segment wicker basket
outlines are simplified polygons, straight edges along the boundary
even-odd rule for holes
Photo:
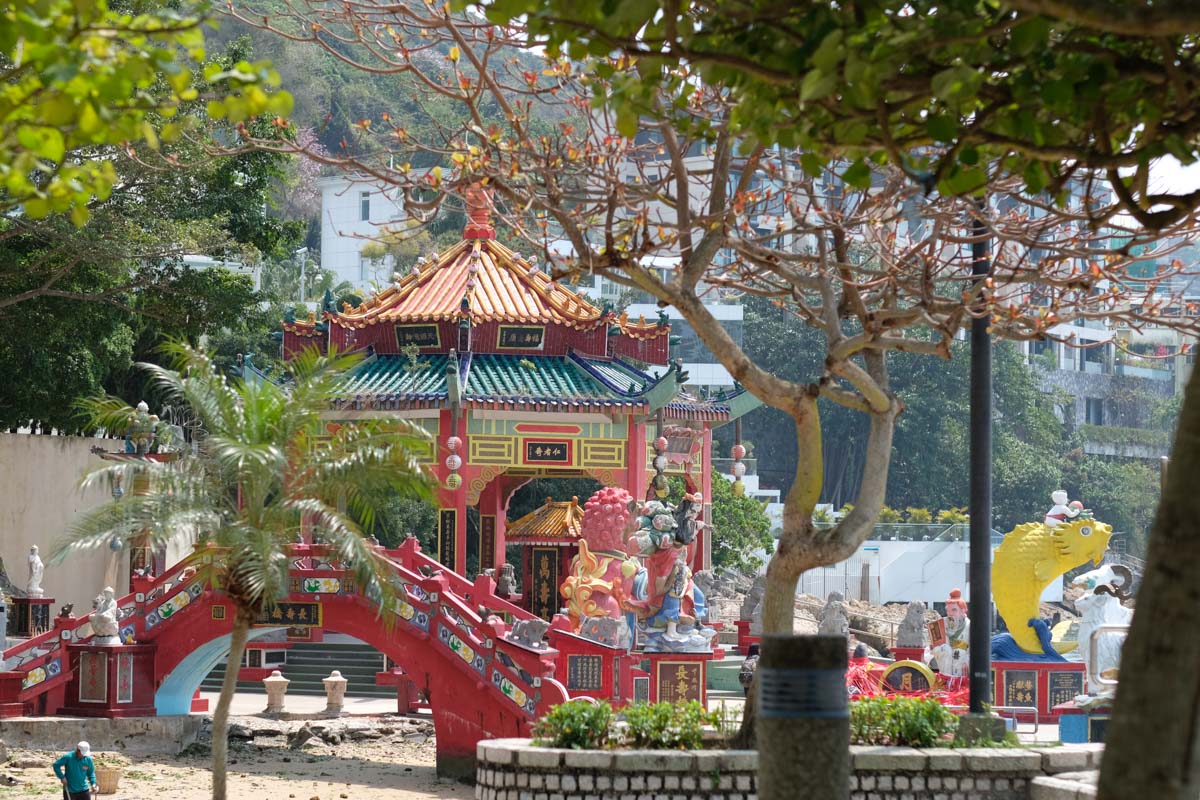
[[[121,768],[117,767],[96,766],[95,770],[98,794],[114,794],[118,791],[120,779],[123,772]]]

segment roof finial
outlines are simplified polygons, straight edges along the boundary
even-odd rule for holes
[[[476,182],[470,185],[464,193],[464,198],[468,219],[467,223],[464,229],[464,239],[494,239],[496,235],[491,219],[492,205],[491,192],[480,183]]]

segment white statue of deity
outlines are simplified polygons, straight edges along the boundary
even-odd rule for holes
[[[29,577],[26,589],[27,597],[34,598],[40,598],[44,596],[44,591],[41,585],[44,573],[44,565],[39,555],[39,549],[37,545],[32,545],[29,552],[28,561]]]
[[[1074,602],[1081,616],[1078,634],[1079,653],[1084,663],[1088,692],[1092,695],[1113,695],[1116,687],[1111,684],[1096,684],[1092,678],[1093,674],[1106,678],[1114,677],[1120,662],[1120,652],[1124,638],[1114,635],[1100,635],[1095,648],[1097,663],[1092,663],[1092,637],[1101,625],[1130,625],[1134,611],[1121,602],[1131,597],[1132,573],[1125,567],[1105,565],[1075,578],[1071,584],[1084,587],[1088,591]]]
[[[106,587],[103,591],[94,601],[94,610],[91,616],[91,624],[95,644],[120,644],[118,623],[117,619],[118,609],[114,591],[112,587]]]

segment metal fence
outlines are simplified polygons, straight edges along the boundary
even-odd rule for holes
[[[871,561],[851,559],[834,566],[810,570],[803,574],[798,586],[799,592],[825,599],[831,592],[838,592],[845,598],[878,604],[880,596],[880,579],[878,574],[873,574]]]

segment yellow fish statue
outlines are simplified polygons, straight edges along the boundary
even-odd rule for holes
[[[1091,560],[1097,567],[1102,560],[1112,534],[1111,526],[1093,519],[1078,518],[1051,526],[1039,522],[1020,525],[1006,535],[994,554],[992,570],[992,592],[998,613],[1004,620],[1016,644],[1028,653],[1041,653],[1043,649],[1034,629],[1028,625],[1029,620],[1039,616],[1041,594],[1052,581],[1072,569]]]

